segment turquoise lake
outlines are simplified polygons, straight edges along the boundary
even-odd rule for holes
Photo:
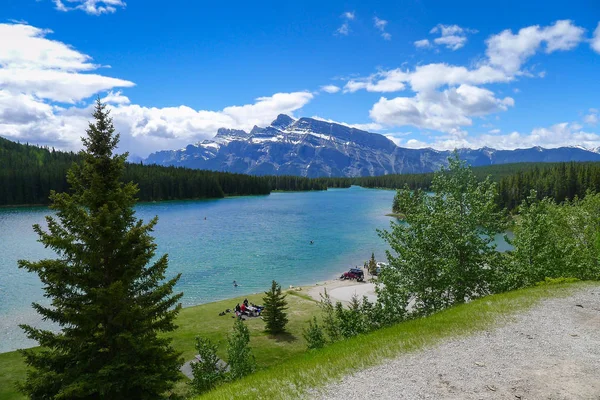
[[[274,278],[284,286],[308,284],[337,277],[351,266],[360,265],[374,252],[378,259],[384,259],[387,246],[378,236],[377,229],[387,229],[392,218],[385,215],[390,211],[395,191],[367,189],[353,187],[348,189],[332,189],[321,192],[275,193],[265,196],[242,197],[213,200],[168,202],[140,204],[136,209],[136,217],[148,220],[158,214],[159,220],[154,233],[158,247],[157,255],[169,253],[168,276],[183,273],[176,290],[184,292],[183,305],[189,306],[266,290]],[[18,324],[25,323],[48,328],[31,308],[31,302],[45,302],[37,275],[16,268],[18,259],[34,260],[53,256],[52,252],[43,248],[32,229],[34,223],[44,224],[44,216],[51,212],[46,208],[14,208],[0,210],[0,352],[36,345],[24,337]],[[232,287],[235,279],[240,286]]]
[[[349,267],[363,263],[373,251],[377,257],[384,258],[386,246],[378,236],[376,230],[389,227],[390,217],[385,216],[391,209],[394,191],[364,189],[353,187],[349,189],[332,189],[321,192],[277,193],[266,196],[239,197],[214,200],[169,202],[141,204],[136,207],[137,217],[146,220],[158,215],[159,221],[154,233],[158,247],[158,254],[169,253],[169,276],[183,273],[176,290],[184,292],[183,303],[188,306],[266,290],[273,278],[284,286],[308,284],[338,276]],[[36,275],[17,268],[17,259],[34,260],[54,255],[42,247],[32,229],[34,223],[44,223],[44,216],[51,212],[46,208],[0,209],[0,353],[21,347],[36,345],[26,339],[17,325],[22,322],[45,326],[31,308],[31,302],[44,300],[39,280]],[[234,288],[232,283],[235,279],[240,286]]]

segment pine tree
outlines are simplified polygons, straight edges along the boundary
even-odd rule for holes
[[[28,337],[37,341],[42,349],[22,351],[28,366],[27,379],[21,386],[22,392],[33,399],[72,399],[95,398],[118,399],[159,399],[178,378],[181,356],[171,346],[171,339],[158,334],[175,330],[174,319],[182,306],[178,302],[182,294],[172,294],[179,275],[165,282],[168,260],[165,254],[149,265],[157,247],[150,234],[157,222],[156,217],[146,224],[134,217],[137,188],[134,184],[120,182],[127,154],[114,155],[119,139],[105,106],[98,98],[93,116],[96,120],[90,124],[83,139],[84,149],[79,155],[82,162],[69,170],[67,177],[72,193],[51,193],[51,201],[56,217],[46,217],[48,227],[45,231],[38,225],[33,226],[40,242],[58,253],[58,258],[34,262],[21,260],[18,266],[39,275],[44,285],[45,296],[50,299],[50,306],[34,303],[33,307],[43,318],[57,323],[62,329],[57,333],[22,324]]]
[[[285,327],[288,321],[287,314],[285,311],[287,307],[286,295],[282,295],[281,286],[273,279],[270,291],[266,292],[263,298],[264,306],[263,316],[266,326],[266,331],[272,334],[277,334],[285,332]]]

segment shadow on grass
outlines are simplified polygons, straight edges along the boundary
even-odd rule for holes
[[[283,342],[290,343],[294,342],[298,340],[298,338],[292,334],[287,332],[283,332],[285,333],[275,334],[270,334],[267,336],[271,339],[273,339],[277,342]]]

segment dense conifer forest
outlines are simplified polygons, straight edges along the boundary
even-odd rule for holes
[[[220,198],[225,196],[269,194],[273,190],[289,191],[310,190],[322,190],[327,189],[323,182],[300,177],[285,176],[273,177],[264,177],[172,167],[136,164],[127,164],[124,175],[124,182],[133,181],[140,188],[138,195],[140,201],[151,201],[208,198]],[[8,205],[49,204],[48,196],[51,190],[62,192],[67,190],[66,172],[73,163],[79,160],[78,154],[25,144],[21,144],[0,138],[0,206]]]
[[[538,199],[549,197],[558,203],[578,197],[583,198],[588,190],[595,192],[600,192],[600,163],[588,162],[566,162],[564,163],[523,163],[496,165],[473,168],[474,175],[481,181],[489,175],[492,181],[498,182],[498,196],[497,203],[500,208],[506,208],[511,211],[517,208],[519,204],[528,197],[532,189],[536,190]],[[430,190],[434,173],[396,175],[395,174],[372,177],[348,178],[329,178],[320,180],[328,187],[346,187],[353,185],[371,188],[379,188],[400,189],[407,185],[411,189],[419,189]]]
[[[370,188],[381,188],[398,189],[403,187],[429,189],[432,183],[433,173],[415,174],[395,174],[371,177],[345,178],[320,178],[312,179],[294,176],[257,176],[151,165],[127,164],[124,176],[124,182],[134,181],[140,189],[138,196],[141,201],[152,201],[205,198],[220,198],[226,196],[268,194],[272,191],[292,191],[325,190],[329,188],[345,188],[355,185]],[[584,196],[587,190],[600,192],[600,163],[527,163],[496,165],[473,168],[474,175],[480,179],[490,176],[493,181],[498,182],[498,206],[512,211],[528,196],[531,189],[535,189],[539,198],[549,197],[558,202]],[[47,204],[50,190],[61,192],[67,191],[66,170],[80,158],[76,153],[66,152],[25,144],[21,144],[0,138],[0,205]]]

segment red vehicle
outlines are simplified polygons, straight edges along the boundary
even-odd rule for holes
[[[361,283],[364,279],[364,274],[362,270],[358,268],[351,268],[350,270],[342,274],[343,275],[339,278],[342,279],[349,279],[356,280]]]

